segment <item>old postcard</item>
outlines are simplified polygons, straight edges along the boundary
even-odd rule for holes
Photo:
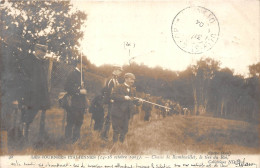
[[[140,168],[149,167],[153,168],[194,167],[259,167],[260,60],[259,17],[259,0],[237,0],[219,1],[215,0],[155,1],[82,1],[78,0],[66,1],[10,1],[0,0],[1,16],[0,30],[1,80],[1,150],[0,167],[59,167]]]

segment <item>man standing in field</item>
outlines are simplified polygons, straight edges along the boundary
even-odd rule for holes
[[[118,78],[121,74],[122,72],[122,68],[118,66],[116,66],[112,74],[112,76],[107,82],[103,92],[104,98],[104,103],[108,105],[107,110],[108,111],[106,116],[105,118],[104,129],[102,133],[101,132],[101,137],[105,140],[109,139],[108,138],[108,134],[110,129],[111,121],[111,108],[114,101],[115,100],[111,99],[111,94],[114,88],[119,85]]]
[[[131,114],[135,112],[135,105],[139,105],[140,103],[139,101],[134,99],[136,92],[135,88],[132,87],[134,83],[135,79],[135,78],[134,74],[130,73],[126,73],[125,76],[125,82],[114,88],[111,97],[114,101],[111,112],[112,119],[113,135],[113,141],[114,143],[118,141],[118,137],[119,135],[119,139],[123,144],[126,135],[128,131],[128,126]]]
[[[35,54],[30,54],[24,59],[20,61],[20,65],[22,70],[22,75],[20,83],[21,83],[21,88],[23,92],[21,96],[22,114],[21,119],[23,123],[23,132],[26,142],[28,139],[28,134],[30,125],[33,121],[37,113],[41,110],[43,115],[45,115],[45,111],[50,108],[50,100],[48,88],[47,75],[47,65],[48,61],[45,60],[44,57],[46,54],[48,46],[40,44],[35,44]],[[44,134],[43,129],[39,130],[43,132],[38,133],[42,136]],[[45,121],[41,121],[40,127],[43,127],[44,123],[41,123]]]
[[[76,66],[74,70],[69,74],[67,79],[65,85],[64,89],[70,97],[70,104],[66,110],[67,110],[67,124],[65,130],[65,137],[68,141],[69,142],[75,143],[80,137],[80,130],[83,123],[84,115],[86,107],[86,89],[84,89],[83,84],[82,82],[81,84],[81,80],[84,81],[81,77],[80,67],[81,65],[80,63],[77,59],[74,64],[75,65],[76,63]],[[84,75],[82,75],[83,79]]]

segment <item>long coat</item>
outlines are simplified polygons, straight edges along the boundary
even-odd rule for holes
[[[128,131],[128,126],[130,118],[131,118],[136,111],[135,104],[138,104],[138,101],[132,100],[125,100],[125,96],[129,96],[131,97],[135,96],[136,92],[135,89],[131,87],[129,89],[125,84],[121,84],[114,88],[111,97],[114,101],[114,104],[113,102],[111,112],[112,122],[112,126],[114,131],[113,134],[113,141],[116,142],[119,134],[120,140],[122,142],[123,142],[126,134]]]
[[[21,85],[22,90],[23,88],[23,92],[21,96],[23,99],[23,103],[28,109],[39,110],[45,110],[50,108],[50,99],[48,89],[47,74],[47,70],[48,64],[46,60],[41,60],[36,58],[35,56],[31,54],[20,62],[22,78]]]
[[[71,107],[74,108],[79,108],[83,109],[86,108],[86,100],[85,95],[80,94],[81,84],[81,72],[76,69],[74,69],[68,76],[67,80],[66,81],[64,89],[71,97]],[[84,76],[83,74],[82,76]]]
[[[135,105],[138,105],[138,101],[136,100],[125,100],[124,96],[128,96],[132,97],[136,96],[136,92],[135,88],[131,87],[129,89],[129,93],[127,87],[125,84],[121,84],[114,88],[114,89],[111,95],[111,97],[114,101],[111,112],[112,118],[114,117],[123,119],[127,119],[129,120],[131,115],[134,113],[135,113]]]

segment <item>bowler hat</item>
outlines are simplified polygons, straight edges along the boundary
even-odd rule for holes
[[[128,78],[135,79],[135,75],[131,73],[127,73],[123,76],[126,78]]]

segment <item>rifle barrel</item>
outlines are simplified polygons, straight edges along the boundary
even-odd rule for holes
[[[156,106],[162,107],[168,109],[172,109],[170,108],[169,107],[158,104],[145,100],[141,98],[136,97],[132,97],[135,99],[140,100],[147,103],[152,104]]]

